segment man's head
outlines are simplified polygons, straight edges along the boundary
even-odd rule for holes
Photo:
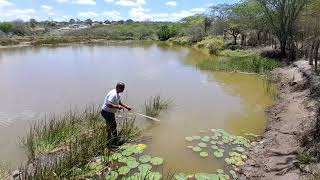
[[[117,93],[122,93],[123,92],[125,88],[125,84],[121,82],[118,82],[116,86],[116,89]]]

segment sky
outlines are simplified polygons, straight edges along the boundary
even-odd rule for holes
[[[238,2],[238,0],[0,0],[0,21],[10,21],[20,19],[27,21],[33,17],[39,21],[42,20],[67,21],[71,18],[83,20],[90,18],[97,21],[111,20],[132,19],[136,21],[177,21],[182,18],[207,11],[208,7],[219,4],[226,3],[230,4]]]

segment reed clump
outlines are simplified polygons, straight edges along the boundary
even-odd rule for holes
[[[172,101],[170,99],[166,99],[160,96],[160,95],[156,95],[158,96],[151,97],[145,101],[145,103],[143,107],[146,115],[149,116],[154,117],[158,116],[161,112],[168,109]]]

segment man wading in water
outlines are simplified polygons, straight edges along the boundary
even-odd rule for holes
[[[125,88],[125,84],[120,82],[116,84],[116,89],[109,91],[105,98],[104,103],[102,107],[101,114],[105,120],[108,128],[108,136],[111,140],[111,142],[107,144],[112,145],[117,145],[119,144],[119,140],[117,130],[117,123],[115,119],[115,113],[119,110],[126,109],[130,111],[132,109],[127,105],[122,103],[120,97],[120,93],[122,93],[123,92]]]

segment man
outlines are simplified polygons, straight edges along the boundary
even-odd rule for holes
[[[105,120],[108,128],[108,135],[109,139],[111,136],[111,145],[117,145],[118,141],[117,124],[115,118],[115,113],[119,110],[126,109],[130,111],[132,109],[127,105],[122,103],[120,97],[120,93],[122,93],[123,92],[125,88],[125,84],[120,82],[116,84],[116,89],[109,91],[105,98],[104,103],[102,107],[101,114]]]

